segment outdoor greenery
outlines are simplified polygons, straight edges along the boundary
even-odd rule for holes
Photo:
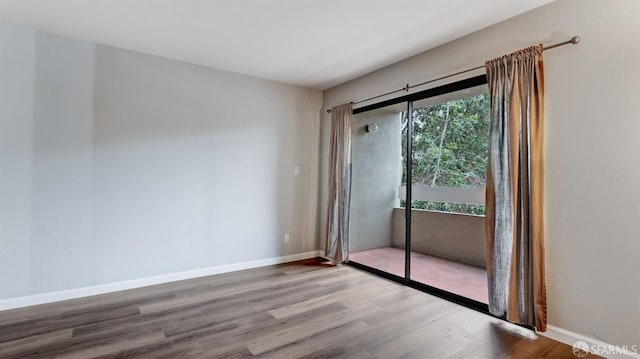
[[[413,160],[412,168],[413,184],[441,187],[484,187],[486,182],[486,174],[488,150],[489,123],[489,94],[475,96],[413,109]],[[481,215],[485,213],[484,205],[456,203],[443,203],[423,201],[413,201],[413,208]],[[403,127],[403,183],[406,183],[406,114],[405,112]]]

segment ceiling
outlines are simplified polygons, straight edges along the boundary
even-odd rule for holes
[[[85,40],[291,84],[320,89],[327,89],[462,36],[553,1],[549,0],[0,0],[0,21]]]

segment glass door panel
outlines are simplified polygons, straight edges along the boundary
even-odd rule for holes
[[[487,302],[485,231],[484,220],[484,206],[489,130],[489,100],[487,86],[483,85],[413,102],[412,151],[413,155],[412,168],[411,241],[410,279],[434,287],[483,303]]]
[[[404,172],[403,135],[406,131],[406,102],[353,115],[352,153],[352,176],[349,243],[349,260],[382,271],[404,278],[405,267],[404,256],[404,242],[405,222],[404,211],[400,206],[404,193],[401,184]]]

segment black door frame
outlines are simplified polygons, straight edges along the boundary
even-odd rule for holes
[[[407,136],[406,151],[407,155],[406,172],[405,223],[405,278],[356,262],[351,261],[345,262],[349,265],[427,293],[484,313],[489,314],[487,304],[435,287],[419,282],[410,279],[411,254],[411,236],[412,168],[413,156],[412,147],[413,117],[413,102],[424,99],[487,84],[486,75],[481,75],[440,86],[362,107],[353,110],[353,115],[380,108],[405,102],[407,103]]]

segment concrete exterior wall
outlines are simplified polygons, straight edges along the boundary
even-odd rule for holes
[[[391,246],[393,209],[399,204],[397,193],[401,178],[401,127],[400,114],[382,109],[354,115],[352,146],[352,186],[349,245],[350,251],[359,251],[375,248]],[[377,132],[366,132],[367,124],[376,124],[378,128]]]
[[[479,267],[486,268],[486,250],[485,217],[479,216],[420,210],[412,210],[411,247],[413,251],[436,256]],[[393,247],[405,248],[405,208],[395,208],[393,212]]]

